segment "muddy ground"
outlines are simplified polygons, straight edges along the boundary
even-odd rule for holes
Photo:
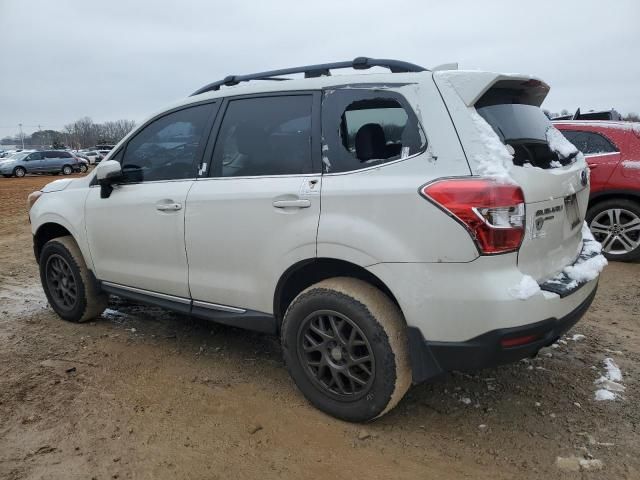
[[[109,310],[96,322],[80,325],[63,322],[49,309],[39,283],[25,207],[25,195],[50,181],[52,177],[29,177],[22,179],[0,179],[0,479],[146,478],[150,479],[339,478],[395,479],[454,478],[504,479],[511,478],[640,478],[640,264],[611,264],[604,272],[596,299],[588,314],[556,348],[545,348],[537,359],[500,368],[452,375],[436,383],[414,387],[396,409],[378,421],[362,426],[338,421],[310,407],[284,370],[278,339],[178,316],[156,308],[138,306],[113,299]],[[616,401],[594,401],[594,380],[601,375],[605,357],[612,357],[621,367],[626,390]],[[557,456],[602,460],[601,470],[573,472],[557,467]],[[585,334],[584,340],[570,340],[574,333]]]

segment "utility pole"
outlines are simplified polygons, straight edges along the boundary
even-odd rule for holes
[[[18,124],[19,128],[19,130],[22,146],[23,151],[25,147],[24,142],[24,137],[22,129],[22,123],[20,123]]]

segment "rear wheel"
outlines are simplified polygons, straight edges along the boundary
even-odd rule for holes
[[[406,326],[400,310],[385,294],[368,283],[353,278],[337,277],[320,282],[299,293],[287,310],[282,327],[283,353],[288,369],[297,386],[312,404],[321,410],[340,419],[358,422],[370,420],[385,414],[399,402],[411,384],[411,373],[407,349]]]
[[[68,165],[64,165],[62,169],[62,173],[65,175],[69,175],[74,172],[73,171],[72,167]]]
[[[40,255],[39,261],[41,282],[50,305],[59,316],[66,320],[74,322],[82,322],[90,320],[100,315],[107,306],[108,296],[98,291],[77,245],[71,236],[66,236],[53,239],[45,244]]]
[[[614,199],[601,202],[590,208],[587,214],[587,222],[593,235],[602,245],[604,254],[609,260],[630,261],[640,259],[640,204],[627,199]]]
[[[16,177],[20,178],[25,176],[26,174],[26,169],[25,169],[22,167],[16,167],[13,172],[13,175]]]

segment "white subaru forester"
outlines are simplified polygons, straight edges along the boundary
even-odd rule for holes
[[[486,367],[531,356],[557,339],[583,316],[595,295],[599,273],[607,262],[583,223],[589,195],[589,171],[581,153],[551,125],[539,107],[550,87],[531,76],[437,68],[432,71],[406,62],[359,57],[352,61],[229,77],[201,88],[187,99],[150,117],[117,145],[106,160],[85,178],[57,180],[29,196],[34,248],[44,290],[52,308],[65,320],[80,322],[100,316],[111,294],[234,326],[281,335],[285,362],[298,388],[318,408],[343,420],[364,421],[383,415],[398,403],[412,383],[432,379],[450,370]],[[391,73],[331,75],[331,70],[385,68]]]

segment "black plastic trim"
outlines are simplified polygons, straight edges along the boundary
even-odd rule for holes
[[[426,341],[418,327],[407,327],[409,352],[414,384],[420,383],[454,370],[472,370],[491,367],[520,360],[528,357],[535,356],[540,349],[553,343],[581,319],[591,304],[597,292],[597,286],[582,303],[566,316],[559,319],[551,318],[527,325],[493,330],[463,342],[444,342]],[[501,345],[501,340],[516,337],[526,336],[535,334],[539,339],[521,346],[506,348]]]
[[[191,94],[192,97],[209,91],[215,91],[219,90],[221,86],[232,86],[244,82],[254,80],[276,80],[272,77],[277,77],[285,75],[304,73],[306,78],[312,78],[331,75],[329,70],[351,68],[358,70],[363,70],[378,66],[389,69],[393,73],[426,71],[427,69],[418,65],[402,61],[390,59],[378,59],[363,57],[358,57],[351,61],[348,61],[302,66],[243,75],[230,75],[221,80],[208,84]]]
[[[145,304],[156,306],[182,314],[191,316],[239,328],[271,334],[277,334],[277,323],[275,318],[272,314],[249,310],[239,313],[228,312],[211,308],[207,308],[193,305],[192,300],[186,299],[182,302],[121,288],[100,282],[100,289],[104,292]]]

